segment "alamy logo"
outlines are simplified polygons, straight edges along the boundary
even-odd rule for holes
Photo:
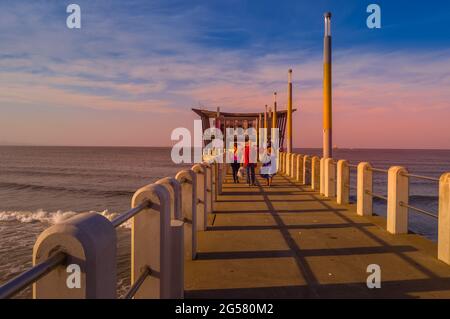
[[[67,266],[66,271],[69,274],[66,281],[66,284],[69,289],[80,288],[81,288],[81,269],[79,265],[75,264],[71,264]]]
[[[381,27],[381,7],[377,4],[370,4],[367,8],[367,13],[371,13],[368,17],[366,23],[368,28],[371,29],[375,29],[373,28],[380,29]]]
[[[377,264],[371,264],[367,266],[367,273],[371,273],[367,278],[366,284],[369,289],[380,288],[381,288],[381,267]]]
[[[68,29],[80,29],[81,27],[81,9],[79,5],[77,4],[71,4],[67,6],[66,12],[71,14],[67,17],[66,23]]]

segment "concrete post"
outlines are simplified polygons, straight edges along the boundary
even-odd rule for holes
[[[170,264],[169,262],[170,282],[170,298],[180,299],[184,297],[184,224],[182,214],[182,208],[181,204],[182,200],[181,184],[174,178],[166,177],[156,182],[155,184],[164,186],[169,191],[170,215],[169,253]]]
[[[450,265],[450,173],[445,173],[440,177],[439,186],[439,197],[438,230],[438,259]]]
[[[293,180],[294,179],[296,178],[297,166],[297,160],[298,154],[292,154],[291,159],[291,167],[290,176]]]
[[[184,252],[185,260],[191,259],[192,260],[196,258],[197,252],[197,220],[196,207],[197,209],[196,200],[197,198],[196,189],[197,184],[196,179],[196,174],[191,170],[186,169],[179,172],[175,177],[181,185],[182,211],[182,216],[184,223]]]
[[[285,165],[285,154],[286,154],[285,152],[281,152],[280,155],[280,166],[279,173],[282,174],[283,174]]]
[[[343,205],[345,205],[349,203],[350,180],[350,171],[347,160],[339,160],[337,163],[337,203]]]
[[[197,164],[192,167],[192,171],[196,174],[196,179],[197,183],[196,187],[197,193],[197,198],[196,202],[197,206],[196,209],[197,217],[196,215],[197,227],[197,231],[204,231],[206,228],[205,212],[206,190],[206,179],[205,168],[201,164]]]
[[[403,174],[409,173],[405,168],[398,166],[393,166],[388,171],[388,190],[387,213],[387,229],[390,234],[404,234],[408,233],[408,208],[401,204],[408,204],[409,198],[409,178]]]
[[[321,157],[323,158],[320,158],[320,185],[319,190],[320,194],[324,196],[325,194],[325,158]]]
[[[66,263],[53,270],[33,284],[33,299],[116,299],[116,231],[110,221],[102,215],[95,213],[83,213],[52,226],[40,234],[33,248],[33,265],[39,264],[61,250],[68,255]],[[80,288],[70,289],[67,284],[69,274],[67,270],[69,265],[76,265],[80,267],[81,273]]]
[[[286,176],[290,176],[291,166],[291,159],[292,153],[287,153],[286,160],[286,169],[285,174]]]
[[[361,216],[371,216],[373,211],[373,199],[371,194],[373,185],[372,182],[372,175],[371,164],[366,162],[358,163],[357,174],[357,214]]]
[[[216,169],[216,165],[217,165],[215,161],[214,161],[209,165],[211,165],[211,169],[212,191],[212,208],[211,206],[212,211],[214,211],[216,206],[217,196],[217,190]]]
[[[303,185],[307,185],[308,181],[308,175],[307,177],[308,172],[307,165],[308,167],[308,162],[311,156],[305,155],[303,157]]]
[[[134,298],[138,299],[149,298],[156,299],[160,298],[164,299],[173,297],[173,291],[171,287],[171,236],[171,207],[169,191],[164,185],[152,184],[139,189],[134,195],[132,201],[132,207],[136,207],[145,200],[151,200],[152,206],[142,211],[131,219],[132,220],[131,279],[131,283],[135,282],[146,267],[150,267],[154,275],[147,278],[136,293]]]
[[[303,155],[299,154],[298,153],[296,167],[297,167],[296,176],[296,180],[301,184],[303,184],[304,183],[303,178],[303,164],[304,166],[303,159]]]
[[[206,208],[205,223],[207,224],[208,215],[213,213],[212,212],[212,201],[213,197],[212,188],[212,171],[211,166],[208,162],[203,162],[202,165],[204,166],[206,174],[206,185],[205,183],[206,191]],[[226,167],[230,166],[225,164]]]
[[[325,160],[325,196],[331,198],[337,197],[336,196],[336,165],[333,159],[332,158],[328,158],[326,159]]]
[[[312,189],[316,191],[320,189],[320,160],[318,156],[314,156],[311,160],[311,185]]]

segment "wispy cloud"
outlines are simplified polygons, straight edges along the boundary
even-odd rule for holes
[[[183,1],[161,2],[157,1],[97,2],[80,1],[83,12],[83,29],[74,31],[65,28],[65,9],[63,4],[35,1],[0,4],[0,40],[2,47],[0,58],[0,108],[4,114],[13,108],[30,109],[43,106],[50,110],[65,108],[86,110],[85,116],[89,118],[89,110],[107,112],[126,111],[140,118],[143,112],[149,115],[149,124],[159,134],[149,137],[148,144],[169,143],[168,128],[158,129],[164,126],[179,125],[180,121],[162,123],[162,119],[171,114],[182,115],[187,127],[191,125],[190,107],[201,105],[212,108],[219,106],[227,110],[262,111],[265,104],[272,104],[272,91],[278,91],[280,108],[285,106],[287,70],[293,67],[295,84],[295,105],[299,110],[295,116],[299,146],[320,146],[320,122],[322,99],[322,67],[320,46],[321,26],[308,32],[292,31],[292,38],[304,42],[294,44],[284,36],[273,35],[270,30],[261,30],[263,24],[256,15],[243,22],[242,16],[225,15],[230,19],[218,25],[214,20],[220,15],[219,8],[208,6],[196,1],[188,5]],[[392,132],[401,120],[424,127],[431,132],[427,145],[450,147],[450,141],[444,139],[436,140],[446,126],[445,117],[449,117],[450,52],[448,48],[431,48],[401,49],[387,45],[376,48],[357,44],[350,46],[338,46],[334,53],[334,90],[335,134],[339,143],[347,146],[362,143],[354,133],[356,129],[367,136],[367,145],[378,146],[384,144],[399,147],[417,133],[413,127],[392,144],[383,134],[374,134],[379,128],[378,120],[382,120],[387,131]],[[0,133],[12,141],[15,133],[8,126],[8,131],[0,129]],[[319,40],[309,47],[311,34]],[[22,118],[24,126],[35,119]],[[273,47],[267,38],[274,39]]]

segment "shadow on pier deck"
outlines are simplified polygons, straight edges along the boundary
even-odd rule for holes
[[[249,187],[244,183],[232,184],[228,175],[223,188],[223,193],[218,199],[214,212],[210,217],[208,231],[199,233],[198,258],[186,264],[186,298],[450,298],[450,267],[436,259],[437,245],[418,235],[391,235],[385,229],[385,219],[377,216],[369,217],[357,217],[355,205],[342,206],[283,176],[275,176],[273,187],[267,188],[263,180],[258,180],[258,186]],[[378,264],[381,268],[381,289],[367,289],[366,280],[370,274],[366,272],[368,264]]]

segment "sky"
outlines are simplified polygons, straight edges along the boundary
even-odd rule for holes
[[[16,145],[123,146],[169,146],[177,142],[170,139],[172,130],[178,127],[192,128],[196,116],[191,110],[192,106],[216,109],[219,105],[222,111],[264,111],[264,104],[271,104],[273,91],[278,91],[278,106],[285,109],[287,88],[287,70],[293,68],[294,107],[298,109],[293,118],[295,147],[320,147],[322,142],[322,88],[323,12],[332,11],[333,61],[333,144],[342,148],[450,148],[449,120],[450,116],[450,1],[360,0],[309,1],[303,0],[237,0],[211,1],[167,0],[87,1],[83,0],[11,1],[0,0],[0,144]],[[81,29],[68,29],[66,25],[66,8],[71,2],[81,6]],[[373,2],[381,7],[381,29],[368,29],[366,7]]]

